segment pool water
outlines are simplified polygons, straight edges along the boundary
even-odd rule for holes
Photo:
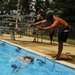
[[[5,42],[2,44],[3,41],[0,41],[0,75],[75,75],[75,68],[72,68],[61,64],[47,58],[34,53],[30,52],[26,50],[16,46],[8,43],[6,42]],[[20,55],[23,54],[25,55],[34,57],[34,62],[29,64],[26,63],[21,60],[20,59]],[[15,67],[18,67],[19,69],[20,65],[21,67],[18,71],[14,69],[18,69]]]

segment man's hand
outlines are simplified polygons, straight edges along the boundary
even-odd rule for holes
[[[41,26],[37,26],[37,29],[42,29],[42,27]]]
[[[32,26],[32,24],[26,24],[27,29],[28,28]]]

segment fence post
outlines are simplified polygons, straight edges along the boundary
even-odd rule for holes
[[[10,30],[10,34],[11,40],[15,41],[13,40],[15,40],[15,35],[14,30]]]

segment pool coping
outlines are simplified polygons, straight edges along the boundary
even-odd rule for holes
[[[51,60],[53,59],[52,58],[52,57],[42,53],[36,52],[38,51],[33,51],[33,50],[26,47],[21,46],[14,43],[12,43],[8,41],[0,39],[1,40],[10,44],[20,47],[24,49],[26,49],[26,50],[39,55],[47,58]],[[75,69],[75,64],[70,63],[62,60],[52,60],[55,61],[59,63],[69,67]]]

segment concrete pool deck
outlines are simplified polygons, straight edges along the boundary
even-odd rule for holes
[[[58,44],[59,43],[55,42],[51,45],[49,40],[44,40],[43,38],[43,42],[40,42],[40,38],[38,43],[31,42],[33,41],[33,37],[24,36],[21,38],[19,38],[19,35],[17,35],[15,36],[16,40],[14,41],[13,42],[10,38],[10,35],[4,34],[1,36],[0,35],[0,39],[6,40],[19,45],[32,50],[46,55],[50,57],[51,55],[55,55],[57,52]],[[63,53],[61,54],[69,53],[74,56],[75,55],[75,46],[67,44],[64,44],[64,46]],[[74,60],[64,60],[70,62],[74,64],[75,64],[75,57],[72,59]]]

